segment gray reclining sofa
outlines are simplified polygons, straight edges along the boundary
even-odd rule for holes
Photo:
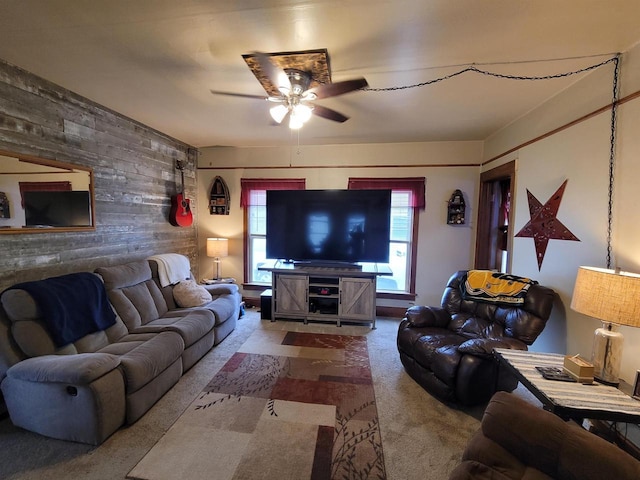
[[[51,325],[52,309],[45,311],[35,299],[32,285],[21,284],[6,290],[0,296],[0,385],[11,420],[15,425],[46,436],[96,445],[101,443],[122,425],[134,423],[160,399],[179,379],[181,375],[234,329],[240,312],[241,297],[236,284],[209,286],[213,301],[198,308],[178,308],[172,297],[171,286],[162,288],[152,274],[154,260],[145,260],[122,265],[99,268],[94,274],[78,273],[29,283],[45,290],[59,279],[83,286],[97,283],[105,298],[107,321],[87,329],[91,332],[78,331],[72,341],[65,340]],[[100,295],[69,293],[68,299],[78,308],[95,306]]]

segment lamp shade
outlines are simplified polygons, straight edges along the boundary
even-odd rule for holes
[[[571,303],[571,308],[575,311],[603,321],[620,325],[640,327],[640,275],[627,272],[619,272],[615,270],[580,266],[578,272]]]
[[[224,257],[228,256],[228,238],[207,238],[207,257]]]

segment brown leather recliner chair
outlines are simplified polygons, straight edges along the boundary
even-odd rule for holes
[[[397,345],[402,363],[409,375],[426,390],[443,401],[468,405],[473,405],[487,402],[496,390],[510,391],[516,388],[517,380],[512,375],[500,375],[492,353],[494,348],[504,348],[527,350],[544,328],[552,310],[555,294],[552,289],[536,284],[529,287],[522,305],[518,306],[463,299],[464,284],[468,270],[456,272],[449,280],[442,297],[441,307],[417,306],[409,308],[399,326]]]
[[[566,422],[553,414],[531,404],[511,393],[498,392],[491,399],[484,413],[479,431],[470,439],[462,456],[462,461],[450,475],[449,480],[508,480],[512,479],[583,480],[613,479],[618,480],[638,480],[640,476],[640,462],[617,446],[584,429],[575,422]]]

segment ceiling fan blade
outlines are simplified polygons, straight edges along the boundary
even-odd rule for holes
[[[312,114],[330,120],[342,123],[350,118],[334,110],[318,105],[313,105]]]
[[[332,97],[340,95],[369,86],[365,78],[359,78],[350,80],[325,84],[310,89],[306,92],[314,94],[317,99]]]
[[[210,90],[211,93],[217,95],[233,96],[235,97],[248,98],[253,99],[268,100],[268,98],[263,95],[255,95],[238,93],[219,91],[214,90]]]
[[[278,90],[282,89],[291,90],[291,85],[288,76],[284,70],[278,67],[271,62],[268,55],[259,52],[255,52],[255,56],[256,60],[259,64],[262,71],[270,81]]]

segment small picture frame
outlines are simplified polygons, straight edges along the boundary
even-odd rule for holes
[[[632,396],[635,400],[640,400],[640,371],[639,369],[636,373],[636,374]]]

